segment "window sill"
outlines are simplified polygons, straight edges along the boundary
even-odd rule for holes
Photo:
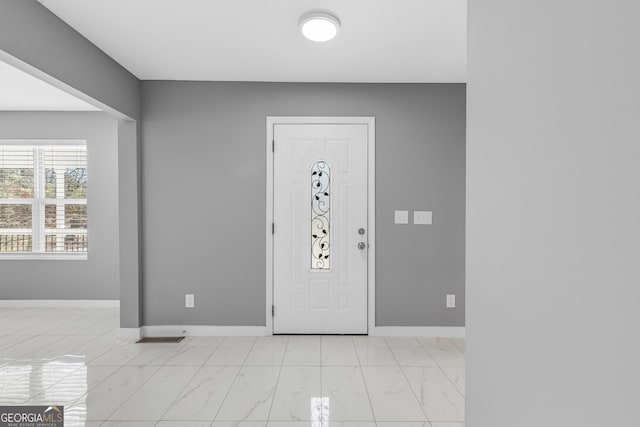
[[[17,260],[32,261],[44,260],[51,261],[84,261],[88,260],[88,253],[56,254],[34,253],[4,253],[0,255],[0,261],[13,261]]]

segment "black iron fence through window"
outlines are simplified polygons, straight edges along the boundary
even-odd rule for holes
[[[88,248],[88,239],[86,234],[75,234],[73,235],[65,235],[64,238],[63,250],[59,249],[56,235],[45,235],[45,252],[87,252]],[[32,235],[8,234],[0,235],[0,252],[11,252],[15,253],[26,252],[32,252]]]
[[[30,235],[8,234],[10,235],[0,235],[0,252],[32,252],[32,236]]]

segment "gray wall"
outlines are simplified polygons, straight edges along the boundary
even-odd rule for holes
[[[461,84],[378,85],[374,84],[294,84],[190,82],[143,82],[143,192],[144,253],[143,324],[264,325],[265,285],[265,117],[271,115],[376,116],[377,254],[376,324],[381,325],[464,326],[465,86]],[[393,224],[394,209],[434,211],[434,226],[398,226]],[[445,293],[457,293],[457,309],[445,309]],[[184,309],[184,293],[195,293],[196,309]]]
[[[141,324],[141,276],[140,255],[141,227],[140,204],[141,206],[139,183],[140,169],[139,144],[141,140],[139,127],[137,122],[118,120],[118,193],[119,216],[118,220],[119,234],[120,301],[120,328],[138,328]]]
[[[0,5],[0,50],[32,66],[78,91],[133,119],[139,118],[140,100],[140,83],[137,78],[68,25],[35,0],[1,0]]]
[[[119,299],[118,243],[118,169],[117,120],[103,113],[85,112],[80,113],[58,112],[41,113],[29,112],[0,112],[0,139],[87,139],[88,173],[89,256],[87,261],[0,260],[0,299]]]
[[[540,1],[485,0],[469,2],[469,45],[467,173],[467,427],[611,426],[624,427],[639,426],[636,408],[640,398],[640,341],[637,334],[640,323],[640,193],[640,56],[640,3],[636,0],[601,1],[595,0]]]
[[[140,118],[140,82],[136,77],[35,0],[0,0],[0,59],[47,82],[95,105],[114,116],[127,121]],[[140,125],[121,123],[119,135],[125,138],[118,142],[120,150],[128,156],[119,166],[120,182],[128,182],[128,187],[120,187],[119,210],[114,217],[120,219],[119,238],[120,246],[127,249],[120,254],[120,288],[126,301],[120,308],[121,327],[139,327],[140,321],[139,298],[135,298],[141,291],[139,235],[141,231],[139,211],[138,180],[140,172],[137,161],[129,161],[130,156],[136,157],[140,140]]]

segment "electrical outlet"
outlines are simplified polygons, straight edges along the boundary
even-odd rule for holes
[[[195,307],[194,294],[185,294],[185,308],[193,308]]]
[[[455,300],[455,294],[447,294],[446,297],[446,307],[449,308],[455,308],[456,305]]]

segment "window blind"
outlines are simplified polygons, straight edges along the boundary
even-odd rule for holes
[[[87,213],[87,159],[86,142],[71,142],[54,144],[15,142],[9,143],[0,141],[0,256],[8,254],[75,254],[88,252]]]

